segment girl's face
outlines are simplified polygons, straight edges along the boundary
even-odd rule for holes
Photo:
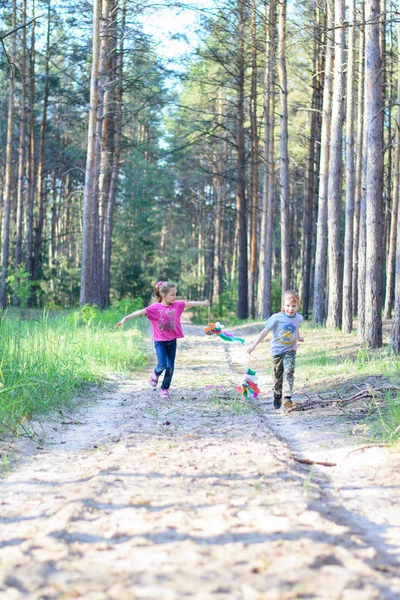
[[[168,305],[172,304],[176,299],[177,290],[176,287],[171,287],[166,294],[162,294],[162,300],[163,304]]]
[[[288,298],[284,300],[283,307],[284,311],[287,316],[294,316],[296,313],[298,308],[298,304],[295,298]]]

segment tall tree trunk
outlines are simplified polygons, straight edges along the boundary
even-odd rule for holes
[[[33,20],[31,24],[31,41],[29,57],[29,131],[28,154],[28,164],[27,168],[28,176],[28,191],[27,196],[28,200],[27,213],[27,270],[31,280],[33,277],[33,243],[34,209],[34,200],[36,184],[35,151],[35,56],[35,21]],[[27,301],[27,307],[32,307],[33,301],[32,293]],[[35,17],[35,3],[33,0],[32,7],[32,16]]]
[[[123,0],[121,10],[119,52],[115,59],[115,78],[116,84],[114,92],[115,96],[114,134],[113,138],[114,142],[114,148],[111,178],[106,214],[105,233],[103,288],[104,298],[104,306],[109,306],[110,302],[111,268],[111,260],[113,221],[114,209],[118,184],[120,163],[122,131],[123,84],[123,63],[126,15],[126,2]]]
[[[327,24],[328,32],[326,38],[326,53],[323,98],[323,104],[321,134],[321,152],[319,174],[318,215],[316,249],[313,303],[313,323],[322,324],[325,320],[326,315],[325,306],[326,294],[327,246],[327,205],[329,170],[330,141],[332,101],[332,72],[334,56],[333,29],[334,29],[333,0],[327,0]]]
[[[275,97],[274,89],[275,83],[274,71],[275,65],[275,31],[276,11],[275,0],[265,4],[265,46],[266,52],[264,78],[264,165],[262,210],[259,281],[258,286],[258,315],[260,319],[269,317],[272,310],[272,291],[271,287],[272,261],[273,215],[275,182],[274,171],[274,119]]]
[[[83,204],[82,237],[82,257],[80,303],[82,305],[91,302],[93,290],[91,278],[92,262],[93,258],[92,253],[93,225],[93,215],[94,211],[93,202],[95,159],[98,103],[98,79],[99,65],[100,31],[101,0],[94,0],[93,5],[93,27],[92,50],[92,59],[90,89],[90,101],[88,135],[85,180]]]
[[[239,318],[244,319],[248,317],[248,272],[247,249],[247,213],[245,189],[245,146],[244,123],[244,95],[245,73],[244,39],[245,35],[245,4],[244,0],[238,0],[237,8],[238,10],[238,30],[237,67],[237,110],[236,121],[237,133],[236,137],[237,151],[237,181],[236,200],[237,220],[238,242],[238,301],[237,314]]]
[[[98,119],[101,124],[101,137],[99,179],[99,222],[96,253],[98,264],[98,292],[96,304],[102,309],[106,302],[104,286],[104,263],[106,218],[110,191],[115,144],[114,140],[115,132],[115,110],[116,100],[115,96],[116,78],[116,67],[115,60],[116,56],[117,14],[117,5],[115,0],[103,0],[103,6],[99,74],[99,105],[101,104],[101,116],[99,113]]]
[[[291,228],[289,186],[289,168],[288,145],[288,117],[286,59],[286,0],[280,0],[279,5],[278,44],[278,52],[277,59],[279,79],[280,95],[280,187],[281,209],[281,258],[282,280],[282,293],[290,287],[290,240]]]
[[[383,128],[382,67],[379,30],[380,11],[379,0],[369,0],[366,5],[366,21],[368,25],[366,29],[366,103],[367,149],[366,232],[366,281],[365,304],[365,326],[364,339],[368,346],[372,348],[382,347],[382,265],[383,259],[382,240],[383,232],[382,221],[383,145]]]
[[[7,289],[6,284],[9,249],[10,221],[12,194],[12,155],[13,133],[14,111],[15,67],[16,51],[16,31],[12,35],[12,43],[10,73],[9,85],[8,102],[7,130],[5,176],[4,180],[3,201],[4,208],[3,223],[2,265],[0,293],[0,306],[4,309],[7,304]],[[16,0],[13,0],[12,9],[12,29],[15,30],[16,26]]]
[[[255,318],[256,285],[258,249],[258,203],[259,171],[258,167],[259,159],[258,152],[259,144],[257,126],[257,50],[256,27],[256,0],[252,0],[251,11],[251,60],[252,64],[251,75],[251,86],[250,107],[251,129],[251,190],[250,194],[251,202],[251,238],[250,257],[249,280],[249,313],[250,317]]]
[[[45,189],[44,175],[45,163],[45,146],[47,123],[47,116],[49,92],[49,73],[50,51],[50,22],[51,18],[50,7],[50,0],[48,1],[48,14],[47,33],[46,48],[45,71],[45,81],[43,101],[43,109],[40,133],[39,157],[37,183],[38,197],[38,218],[35,230],[34,255],[33,266],[33,280],[37,281],[39,277],[40,257],[45,216],[45,198],[46,194]]]
[[[353,253],[353,280],[352,284],[353,296],[353,316],[356,316],[358,304],[358,275],[360,223],[361,193],[362,195],[362,175],[364,112],[364,90],[365,86],[364,79],[365,49],[364,2],[362,0],[360,7],[360,18],[361,24],[359,29],[360,33],[359,42],[359,58],[358,81],[357,131],[356,145],[355,186],[354,228]]]
[[[342,178],[343,156],[342,148],[343,142],[343,120],[344,112],[343,108],[344,86],[344,63],[345,31],[344,27],[345,15],[344,0],[335,0],[335,60],[332,107],[331,140],[329,167],[328,196],[328,258],[329,274],[328,313],[327,324],[340,328],[342,312],[342,255],[341,228],[342,189]]]
[[[396,130],[395,139],[394,167],[393,188],[393,193],[392,210],[389,243],[389,250],[388,261],[386,271],[386,288],[384,314],[384,318],[390,318],[392,314],[394,296],[395,274],[396,249],[399,194],[400,162],[400,63],[398,63],[397,111],[395,125]],[[400,39],[400,21],[398,24],[398,39]]]
[[[16,225],[15,258],[15,271],[17,271],[22,262],[22,236],[23,214],[25,179],[26,136],[26,0],[23,0],[22,9],[22,37],[21,41],[22,45],[21,64],[21,98],[20,121],[19,150],[18,148],[18,175],[17,198]],[[18,305],[18,298],[14,292],[14,305]]]
[[[312,94],[310,120],[310,135],[308,159],[306,182],[304,198],[303,227],[302,246],[301,275],[300,296],[302,300],[302,314],[305,319],[308,319],[310,302],[311,263],[312,231],[315,185],[317,133],[318,105],[319,94],[317,77],[318,73],[320,46],[319,40],[320,36],[320,29],[318,19],[318,7],[315,3],[313,6],[314,11],[313,18],[314,25],[313,48]]]
[[[355,0],[350,0],[349,9],[349,18],[350,26],[348,30],[348,49],[347,72],[347,98],[346,121],[346,212],[345,233],[344,256],[343,289],[343,300],[342,329],[344,333],[349,333],[352,331],[353,315],[352,271],[354,223],[355,174],[354,147],[354,96],[353,92],[354,86],[355,60],[355,33],[356,13]]]

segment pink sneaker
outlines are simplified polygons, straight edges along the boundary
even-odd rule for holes
[[[161,398],[168,399],[172,398],[171,397],[168,389],[162,389],[161,388],[160,393]]]
[[[154,370],[150,378],[149,382],[151,386],[155,388],[157,386],[159,378],[159,374],[158,376]]]

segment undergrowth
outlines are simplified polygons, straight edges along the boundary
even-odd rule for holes
[[[131,322],[125,331],[115,330],[115,323],[123,316],[138,307],[133,303],[118,304],[101,313],[94,307],[84,307],[79,311],[61,314],[56,312],[16,311],[3,312],[0,317],[0,433],[7,429],[17,436],[26,422],[57,409],[68,406],[79,389],[86,385],[101,382],[106,371],[129,372],[144,365],[147,357],[140,347],[145,322],[140,319]]]
[[[306,387],[320,394],[335,393],[337,389],[344,398],[362,387],[384,388],[387,383],[399,386],[399,393],[394,396],[388,391],[384,396],[384,401],[373,400],[370,404],[370,409],[364,418],[360,418],[358,426],[363,432],[366,439],[392,444],[400,443],[400,356],[392,356],[388,343],[378,349],[373,350],[360,346],[355,333],[345,335],[337,330],[317,326],[306,323],[301,328],[306,342],[301,345],[296,365],[296,375],[300,376]]]

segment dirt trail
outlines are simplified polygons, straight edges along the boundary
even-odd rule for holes
[[[244,600],[285,600],[298,599],[360,600],[400,598],[400,511],[399,507],[400,455],[383,448],[356,449],[363,445],[349,435],[349,425],[332,409],[322,412],[284,414],[271,408],[271,380],[265,373],[265,344],[250,365],[258,371],[262,396],[248,403],[235,395],[234,386],[240,382],[247,365],[247,354],[239,344],[230,344],[202,335],[202,328],[186,325],[186,338],[180,342],[171,400],[167,402],[147,385],[151,365],[133,381],[115,378],[98,398],[82,405],[69,424],[49,423],[45,429],[46,439],[41,446],[32,442],[21,445],[19,461],[1,482],[0,543],[0,599],[168,600],[189,599]],[[336,467],[309,466],[294,461],[293,456],[337,463]],[[259,331],[258,326],[235,329],[250,342]]]

